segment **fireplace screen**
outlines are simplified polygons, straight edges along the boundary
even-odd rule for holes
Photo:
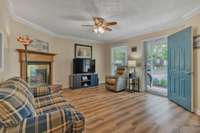
[[[50,64],[48,63],[29,63],[28,66],[27,74],[28,78],[28,82],[31,87],[44,86],[45,86],[49,85],[50,81]]]

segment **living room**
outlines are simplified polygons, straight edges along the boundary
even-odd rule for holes
[[[146,1],[136,2],[129,0],[125,2],[118,0],[113,0],[109,2],[101,0],[89,1],[84,3],[80,1],[54,1],[49,2],[45,1],[40,2],[32,0],[28,2],[24,0],[20,1],[14,0],[0,0],[0,37],[1,41],[0,78],[0,99],[4,102],[4,95],[9,92],[2,90],[10,87],[2,84],[7,82],[11,83],[22,82],[14,78],[14,81],[7,80],[16,77],[20,77],[31,85],[31,80],[39,83],[38,78],[26,79],[31,72],[28,69],[39,63],[48,64],[48,66],[42,66],[37,72],[41,74],[50,75],[44,78],[48,87],[38,86],[34,93],[37,108],[28,105],[29,109],[36,111],[30,118],[23,120],[24,113],[16,116],[9,121],[7,121],[9,113],[5,118],[3,115],[7,110],[0,112],[0,132],[38,132],[101,133],[130,133],[134,132],[143,133],[152,133],[156,132],[161,133],[191,133],[200,132],[200,85],[199,83],[200,73],[199,69],[200,53],[199,37],[200,33],[200,16],[199,1],[180,0],[168,2],[155,0],[148,2],[149,6],[145,6]],[[151,56],[148,55],[146,45],[157,44],[163,43],[167,39],[166,44],[170,42],[168,49],[168,56],[163,60],[155,55]],[[94,69],[84,73],[76,71],[84,70],[76,59],[79,54],[81,48],[89,50],[89,58],[95,61],[89,60],[89,66]],[[182,78],[185,76],[181,73],[179,84],[173,83],[173,78],[178,76],[172,74],[178,72],[171,68],[175,66],[182,68],[182,62],[186,62],[186,80]],[[31,41],[31,45],[27,47],[28,51],[25,50],[23,39]],[[93,74],[98,76],[95,79],[96,83],[90,86]],[[116,75],[122,75],[126,73],[124,80],[116,79]],[[163,76],[159,73],[155,73],[161,70],[166,73],[163,82]],[[44,47],[40,48],[32,46],[34,42]],[[28,125],[33,116],[34,121],[32,126]],[[81,74],[82,77],[80,83],[81,87],[77,85]],[[164,96],[160,96],[164,88],[166,92]],[[29,93],[24,97],[20,94],[16,93],[16,98],[19,94],[23,98],[28,97]],[[180,51],[184,49],[188,50],[186,53]],[[173,47],[174,45],[181,43],[178,47]],[[113,21],[111,27],[108,21]],[[19,88],[19,83],[13,87]],[[152,91],[150,93],[147,89],[150,87]],[[70,122],[69,113],[73,120]],[[66,118],[64,122],[59,118]],[[2,109],[4,103],[0,102]],[[122,56],[117,52],[122,51]],[[57,115],[55,110],[60,110]],[[153,60],[147,60],[149,56]],[[44,128],[37,125],[45,125]],[[94,28],[99,26],[103,29]],[[103,27],[99,25],[102,21]],[[168,5],[163,6],[162,2]],[[125,73],[124,70],[131,71]],[[43,93],[48,93],[45,97]],[[176,95],[181,95],[177,99]],[[175,91],[176,86],[179,90]],[[7,91],[13,91],[11,88]],[[106,22],[109,24],[105,27]],[[76,66],[79,68],[75,71]],[[132,15],[129,10],[134,13]],[[50,118],[50,122],[46,120]],[[182,36],[184,33],[184,40]],[[51,95],[49,93],[56,93]]]

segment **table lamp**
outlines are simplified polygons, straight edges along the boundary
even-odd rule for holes
[[[136,70],[135,69],[137,65],[136,63],[138,63],[134,60],[129,60],[128,62],[129,72],[129,76],[130,78],[134,78],[136,74]]]

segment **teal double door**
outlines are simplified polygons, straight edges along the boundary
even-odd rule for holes
[[[192,70],[193,64],[193,55],[193,41],[192,28],[190,27],[171,35],[168,38],[168,98],[172,101],[176,103],[184,108],[189,111],[192,111],[192,104],[193,94],[192,96],[193,90],[192,86],[193,68]]]

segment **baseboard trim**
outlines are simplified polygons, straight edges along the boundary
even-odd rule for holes
[[[200,116],[200,109],[196,109],[195,108],[194,113]]]

